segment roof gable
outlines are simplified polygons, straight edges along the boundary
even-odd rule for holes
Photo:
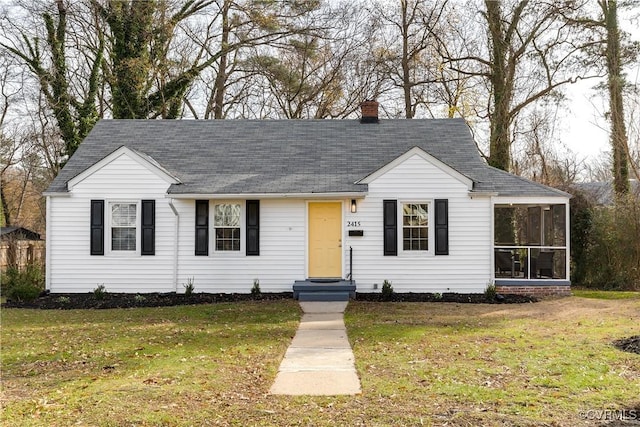
[[[77,185],[95,173],[116,160],[122,156],[126,156],[133,160],[140,165],[156,175],[169,184],[180,184],[179,180],[169,172],[150,156],[124,146],[122,146],[117,149],[72,178],[66,184],[69,192]]]
[[[473,180],[464,175],[436,158],[432,156],[419,147],[413,147],[408,151],[360,180],[357,183],[369,184],[376,179],[387,173],[403,163],[407,160],[414,156],[418,156],[427,162],[441,170],[460,182],[467,186],[470,191],[473,187]]]

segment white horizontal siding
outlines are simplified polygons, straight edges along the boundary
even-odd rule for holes
[[[108,292],[165,292],[175,290],[173,282],[173,266],[174,216],[165,197],[168,184],[156,175],[125,155],[119,157],[75,186],[69,197],[49,197],[50,221],[48,225],[49,237],[49,289],[55,293],[88,292],[103,284]],[[156,199],[156,217],[155,256],[109,254],[110,243],[108,230],[105,226],[105,256],[90,256],[90,203],[92,199],[105,200],[105,213],[109,212],[109,202],[130,201],[138,203],[143,199]],[[140,230],[138,226],[137,250],[140,249]]]
[[[347,237],[346,246],[353,248],[353,275],[360,292],[372,291],[374,283],[380,288],[384,279],[390,280],[396,292],[479,292],[485,289],[490,280],[491,219],[489,199],[471,199],[468,195],[468,187],[432,164],[418,156],[413,156],[395,168],[370,183],[368,196],[358,204],[357,214],[347,213],[347,221],[360,221],[364,237]],[[398,240],[398,256],[383,256],[383,202],[386,198],[397,200],[400,207],[402,201],[413,202],[449,199],[449,255],[437,256],[402,252],[402,241]],[[434,242],[431,238],[429,242],[432,251]],[[399,230],[402,219],[398,216]],[[348,267],[348,251],[345,262]],[[435,225],[430,221],[430,229]]]
[[[179,264],[178,280],[180,291],[190,278],[194,279],[195,292],[230,292],[245,293],[250,292],[254,280],[258,278],[262,292],[272,292],[291,291],[293,282],[305,278],[305,259],[306,205],[304,200],[260,200],[260,256],[245,256],[245,228],[241,226],[241,252],[214,252],[213,207],[216,201],[210,203],[209,256],[194,256],[195,222],[195,202],[191,200],[177,200],[173,203],[180,215]],[[236,202],[242,204],[242,219],[244,222],[245,210],[244,202]]]
[[[245,256],[245,204],[242,200],[241,251],[221,253],[214,251],[213,206],[217,201],[210,201],[209,256],[195,256],[195,200],[172,200],[178,214],[177,277],[174,281],[175,216],[165,195],[169,184],[127,156],[123,155],[77,184],[69,197],[50,197],[49,245],[50,267],[49,283],[52,292],[88,292],[103,284],[110,292],[151,292],[184,291],[183,285],[193,278],[196,292],[249,292],[256,278],[263,292],[291,291],[292,282],[307,277],[307,201],[302,199],[265,199],[260,201],[260,256]],[[349,247],[353,248],[353,274],[360,291],[371,291],[375,282],[380,287],[384,279],[391,280],[397,292],[481,292],[490,280],[491,205],[489,199],[470,199],[466,185],[419,156],[413,156],[369,184],[369,195],[358,203],[358,211],[354,215],[349,212],[349,201],[345,201],[344,223],[344,276],[349,272]],[[442,198],[449,200],[449,256],[403,254],[399,240],[399,256],[383,257],[383,199],[394,199],[400,201],[431,201]],[[110,202],[156,199],[156,256],[129,255],[117,256],[108,253],[109,233],[105,233],[106,256],[89,255],[90,199],[105,199],[105,210]],[[348,229],[363,229],[364,237],[348,237]],[[347,227],[347,221],[359,221],[358,227]]]

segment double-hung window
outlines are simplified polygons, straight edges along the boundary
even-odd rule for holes
[[[429,203],[402,203],[402,221],[403,251],[428,251],[429,247],[428,243],[429,237]]]
[[[216,251],[240,251],[241,227],[241,204],[221,203],[215,204],[214,213],[215,243]]]
[[[110,203],[111,245],[111,251],[136,251],[137,203]]]

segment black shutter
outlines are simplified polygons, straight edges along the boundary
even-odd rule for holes
[[[155,200],[142,200],[141,243],[141,255],[155,255]]]
[[[259,240],[259,229],[260,217],[259,200],[246,200],[246,256],[258,256],[260,251]]]
[[[209,200],[195,200],[195,255],[204,256],[208,255],[209,217]]]
[[[90,255],[104,255],[104,200],[91,200],[90,227]]]
[[[384,256],[397,256],[397,200],[383,200],[383,212],[384,234]]]
[[[434,201],[435,205],[435,255],[449,255],[448,229],[448,199],[437,199]]]

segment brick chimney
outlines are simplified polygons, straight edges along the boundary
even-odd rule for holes
[[[379,123],[378,115],[378,111],[379,103],[374,100],[366,100],[360,104],[361,108],[361,114],[362,114],[360,122],[364,124],[367,123]]]

